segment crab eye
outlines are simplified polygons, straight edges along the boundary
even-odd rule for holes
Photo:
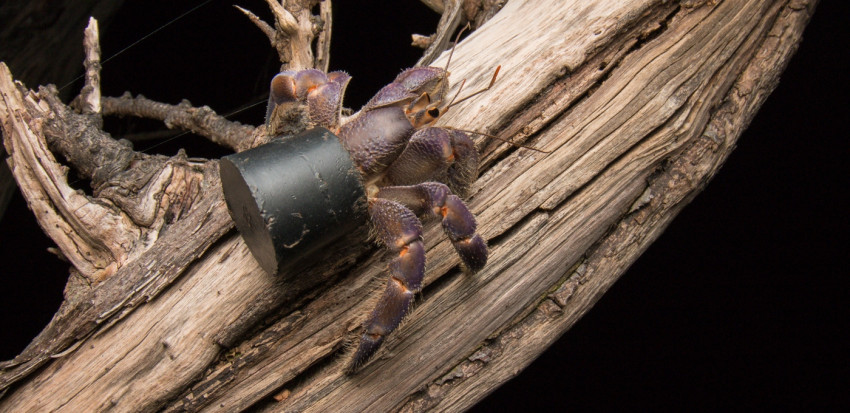
[[[427,111],[428,115],[432,117],[433,118],[438,118],[440,114],[440,113],[439,109],[435,108],[431,109],[430,109]]]

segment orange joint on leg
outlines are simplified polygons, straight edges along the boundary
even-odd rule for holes
[[[454,149],[451,145],[446,142],[442,146],[443,157],[445,161],[450,163],[454,161],[456,155]]]
[[[401,250],[399,254],[399,257],[404,257],[408,252],[409,248],[408,246],[404,246]]]
[[[391,276],[391,280],[392,280],[397,283],[398,287],[402,293],[407,293],[409,290],[402,281],[401,279],[394,277],[396,276]]]

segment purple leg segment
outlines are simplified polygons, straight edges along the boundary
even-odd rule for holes
[[[370,202],[369,212],[379,239],[389,250],[398,254],[389,265],[389,278],[385,289],[376,306],[364,324],[360,343],[348,370],[353,372],[368,360],[382,344],[386,336],[395,330],[409,311],[416,293],[420,291],[425,272],[425,252],[422,240],[422,227],[417,215],[431,215],[440,218],[444,230],[461,258],[463,268],[469,272],[477,272],[487,263],[487,248],[485,242],[476,232],[475,218],[460,198],[452,194],[446,185],[434,181],[415,185],[383,187]]]
[[[422,182],[433,181],[440,181],[447,182],[453,192],[466,197],[472,184],[477,178],[478,154],[471,139],[462,131],[440,128],[425,128],[415,132],[402,152],[387,170],[387,176],[394,185],[410,185]]]
[[[410,186],[398,186],[381,188],[377,193],[377,197],[397,201],[418,215],[422,215],[427,213],[440,219],[445,232],[451,241],[462,261],[464,269],[469,272],[475,272],[481,269],[486,264],[487,256],[487,249],[484,240],[475,232],[477,226],[475,218],[460,198],[452,194],[446,185],[435,182],[427,182]]]
[[[386,287],[376,306],[364,324],[363,333],[357,350],[349,367],[349,371],[354,371],[369,359],[380,346],[387,335],[397,328],[403,318],[409,311],[416,293],[420,292],[425,270],[425,250],[422,241],[421,223],[414,213],[400,203],[385,199],[374,199],[370,202],[369,211],[379,239],[389,250],[398,254],[389,264],[389,277]]]

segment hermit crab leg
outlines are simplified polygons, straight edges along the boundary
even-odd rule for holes
[[[425,250],[422,241],[422,228],[419,220],[414,213],[400,203],[390,200],[377,198],[370,200],[369,212],[379,239],[389,250],[398,254],[389,264],[389,277],[386,288],[374,309],[364,324],[361,341],[349,367],[349,371],[353,372],[369,359],[381,345],[387,335],[397,328],[403,318],[409,311],[416,293],[420,292],[425,270]]]
[[[476,233],[477,225],[474,216],[460,198],[453,194],[446,185],[436,182],[426,182],[417,185],[384,187],[377,192],[376,196],[398,202],[419,215],[429,214],[440,219],[444,231],[452,243],[461,260],[465,271],[474,273],[481,269],[486,264],[487,256],[487,247],[482,237]]]
[[[409,186],[394,186],[381,188],[370,202],[369,211],[379,239],[388,249],[398,254],[389,264],[389,278],[385,289],[376,306],[364,324],[362,337],[348,370],[353,372],[368,360],[381,345],[387,335],[396,329],[404,317],[410,310],[413,299],[420,290],[425,271],[425,253],[422,238],[422,227],[417,215],[429,214],[441,218],[444,231],[451,241],[461,259],[464,269],[468,272],[477,272],[487,263],[487,248],[485,242],[476,232],[476,223],[474,217],[460,198],[452,194],[446,185],[435,182],[427,182]]]
[[[433,181],[441,181],[447,183],[453,192],[460,196],[467,196],[472,183],[477,178],[478,154],[472,141],[466,133],[449,129],[432,127],[419,130],[415,132],[402,152],[394,162],[387,168],[386,175],[390,182],[395,185],[410,185],[422,182]]]

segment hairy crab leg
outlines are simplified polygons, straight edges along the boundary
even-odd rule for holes
[[[439,181],[447,183],[453,192],[460,196],[468,195],[472,183],[477,178],[478,154],[472,141],[465,132],[448,129],[431,127],[416,131],[400,155],[387,169],[386,176],[395,185],[410,185],[422,182],[433,181]]]
[[[358,347],[348,369],[349,372],[354,372],[371,357],[384,341],[385,337],[397,328],[403,318],[409,311],[416,293],[420,291],[425,272],[425,250],[422,241],[422,228],[419,220],[414,213],[400,203],[385,199],[371,199],[369,207],[369,212],[379,239],[389,250],[398,254],[389,264],[389,278],[385,289],[376,306],[364,324],[363,333]]]
[[[389,199],[398,202],[418,215],[429,214],[440,219],[443,228],[461,259],[465,271],[474,273],[481,269],[486,264],[487,256],[487,248],[485,242],[476,232],[477,225],[474,216],[468,209],[463,201],[451,192],[446,185],[436,182],[426,182],[417,185],[384,187],[375,194],[379,198]]]

